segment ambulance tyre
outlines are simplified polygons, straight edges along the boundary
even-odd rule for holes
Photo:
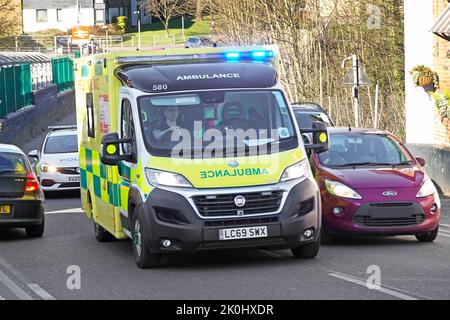
[[[143,235],[145,231],[142,226],[140,215],[137,211],[136,214],[132,214],[132,243],[135,259],[137,266],[141,269],[156,268],[160,266],[161,258],[160,254],[152,254],[148,248],[142,240],[142,239],[146,238]]]
[[[98,242],[110,242],[114,240],[114,237],[107,231],[97,223],[96,222],[94,218],[93,206],[91,196],[88,192],[87,199],[88,197],[87,202],[86,213],[90,215],[92,218],[94,226],[95,237]]]
[[[95,236],[98,242],[110,242],[114,240],[113,236],[106,230],[104,228],[94,221],[94,226]]]
[[[296,259],[311,259],[316,257],[319,251],[320,245],[320,236],[316,241],[294,248],[291,249],[292,253]]]

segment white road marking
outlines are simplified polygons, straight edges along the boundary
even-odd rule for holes
[[[450,230],[442,229],[442,227],[439,231],[438,235],[445,237],[450,238]]]
[[[31,290],[41,298],[44,300],[54,300],[56,299],[52,296],[50,294],[37,284],[32,283],[19,271],[12,265],[8,262],[1,256],[0,257],[0,264],[22,282],[26,284]]]
[[[57,300],[52,296],[46,291],[41,287],[39,285],[35,284],[31,283],[33,284],[27,284],[28,287],[32,290],[39,296],[44,300]]]
[[[358,279],[358,278],[340,273],[334,272],[328,274],[330,275],[330,276],[356,284],[363,286],[369,290],[370,290],[367,286],[367,285],[366,281]],[[403,300],[418,300],[417,298],[410,296],[394,290],[381,286],[381,288],[379,289],[374,289],[374,291],[376,291],[384,293]]]
[[[84,213],[84,211],[80,208],[70,208],[72,209],[68,209],[53,211],[45,212],[46,215],[52,214],[56,214],[73,213]]]
[[[445,234],[440,232],[439,231],[438,236],[442,236],[445,237],[450,238],[450,234]]]
[[[21,300],[34,300],[31,296],[22,289],[15,283],[5,274],[0,270],[0,282],[1,282],[16,296]]]

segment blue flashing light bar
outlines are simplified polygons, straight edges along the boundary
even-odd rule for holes
[[[240,57],[240,53],[238,52],[228,52],[230,53],[226,53],[225,56],[228,59],[239,59]]]
[[[186,54],[163,55],[145,56],[140,56],[118,57],[116,60],[117,63],[166,63],[184,61],[182,62],[195,61],[231,61],[235,62],[244,61],[269,62],[274,59],[274,52],[271,50],[263,50],[259,49],[254,51],[240,51],[224,52],[208,53]]]
[[[252,52],[252,57],[255,58],[268,58],[273,56],[273,51],[269,50],[267,51],[256,51]]]

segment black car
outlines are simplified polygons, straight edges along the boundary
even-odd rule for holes
[[[310,102],[305,102],[301,103],[294,103],[291,105],[293,109],[299,128],[312,128],[312,123],[318,121],[323,122],[329,127],[334,127],[335,125],[333,121],[329,116],[325,110],[318,104]]]
[[[42,237],[44,230],[44,195],[36,176],[32,170],[29,160],[21,150],[15,146],[4,144],[0,144],[0,228],[25,228],[28,237]]]
[[[301,103],[295,103],[291,104],[294,112],[297,123],[300,129],[312,129],[313,123],[318,121],[325,123],[329,127],[334,127],[335,125],[333,121],[322,107],[318,104],[310,102],[305,102]],[[303,133],[303,140],[305,144],[310,144],[312,140],[312,135],[309,133]]]

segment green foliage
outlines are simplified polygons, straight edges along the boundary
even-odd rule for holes
[[[439,77],[437,73],[429,68],[423,65],[416,65],[410,72],[411,75],[416,86],[420,86],[419,81],[420,77],[429,77],[433,78],[434,87],[439,89]]]
[[[195,18],[184,18],[185,35],[188,36],[202,35],[206,35],[210,34],[210,23],[211,19],[209,16],[203,18],[203,21],[196,21]],[[165,29],[163,23],[158,21],[151,24],[146,24],[141,26],[141,31],[142,35],[163,34]],[[170,34],[174,35],[182,33],[182,21],[181,17],[170,19],[169,26]],[[132,33],[137,33],[136,27],[134,27],[129,31]]]
[[[445,117],[450,119],[450,90],[447,89],[447,90],[442,93],[438,93],[430,92],[430,94],[432,97],[435,103],[435,105],[438,110],[440,114],[443,119]]]
[[[128,21],[128,17],[126,16],[119,16],[117,17],[117,21],[116,23],[117,27],[121,32],[125,33],[127,31]]]
[[[170,21],[169,26],[169,38],[167,35],[164,26],[161,22],[155,22],[151,24],[146,24],[141,26],[141,35],[142,45],[152,45],[155,37],[157,45],[174,44],[174,39],[179,43],[184,43],[185,39],[182,36],[182,23],[181,18],[175,18]],[[204,17],[203,21],[196,21],[195,18],[184,19],[184,33],[185,37],[201,35],[209,35],[211,31],[210,28],[210,17]],[[128,34],[130,37],[125,42],[126,45],[130,45],[132,35],[136,38],[138,35],[136,28],[132,28]]]

